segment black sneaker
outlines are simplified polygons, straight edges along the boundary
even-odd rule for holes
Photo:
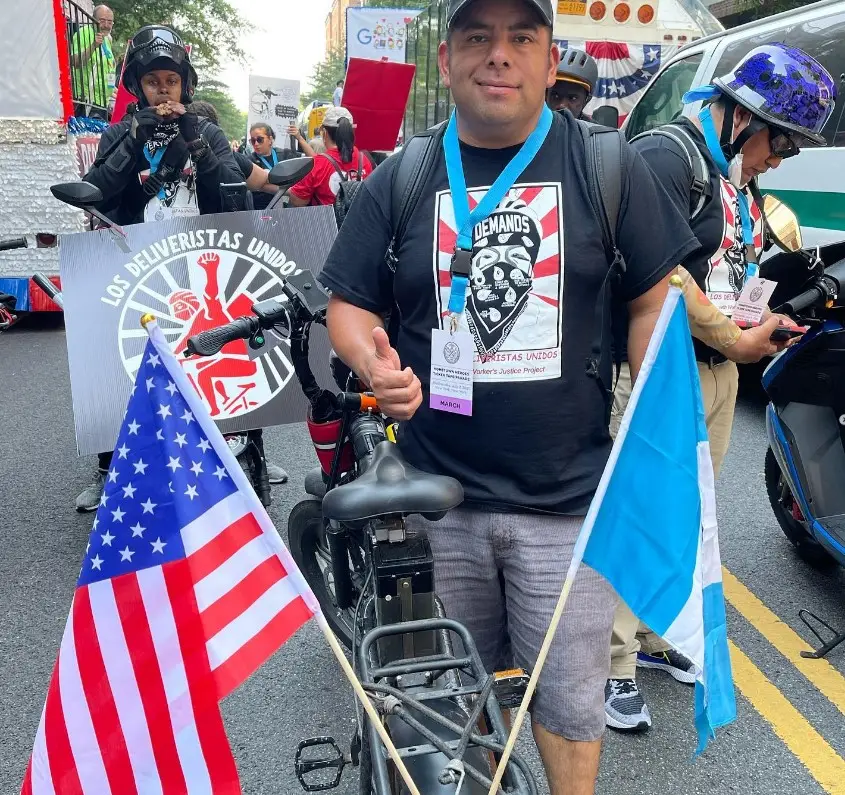
[[[637,659],[637,666],[662,670],[671,675],[676,681],[686,684],[695,684],[697,668],[692,661],[679,652],[673,649],[669,650],[652,655],[638,652]]]
[[[650,712],[640,692],[634,679],[608,679],[605,686],[605,710],[607,726],[622,731],[646,731],[652,724]]]

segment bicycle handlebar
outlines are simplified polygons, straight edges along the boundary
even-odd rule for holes
[[[22,248],[26,248],[28,246],[26,237],[19,237],[0,241],[0,251],[4,251]]]
[[[248,339],[262,328],[258,318],[250,317],[241,317],[228,324],[207,330],[189,338],[184,353],[186,357],[192,355],[211,356],[219,352],[227,344],[238,339]]]

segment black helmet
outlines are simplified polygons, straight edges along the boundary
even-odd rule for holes
[[[584,87],[590,95],[594,92],[598,79],[598,65],[592,57],[584,51],[574,48],[567,48],[562,52],[557,71],[557,79],[575,83]]]
[[[197,84],[197,75],[190,61],[190,57],[183,41],[177,33],[168,27],[160,25],[152,25],[141,28],[128,43],[124,63],[123,82],[127,89],[137,98],[140,107],[145,107],[147,103],[141,88],[140,80],[143,75],[155,69],[168,69],[179,73],[182,78],[182,102],[186,104],[190,102]]]

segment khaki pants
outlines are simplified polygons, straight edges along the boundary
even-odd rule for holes
[[[698,366],[703,404],[715,476],[717,477],[729,445],[738,387],[738,371],[735,363],[728,361],[713,366],[699,362]],[[616,610],[611,645],[611,679],[635,678],[637,652],[641,650],[647,654],[656,654],[670,648],[666,642],[638,620],[624,602],[620,601]],[[632,387],[629,368],[626,362],[622,368],[615,392],[610,427],[611,435],[615,437],[630,396]]]

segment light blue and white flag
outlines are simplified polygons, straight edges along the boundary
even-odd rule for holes
[[[638,618],[696,664],[698,672],[695,690],[695,720],[699,740],[697,753],[702,752],[715,729],[736,719],[736,708],[727,637],[715,501],[714,477],[696,364],[682,291],[671,286],[608,461],[585,522],[572,562],[583,548],[583,561],[605,576]]]

